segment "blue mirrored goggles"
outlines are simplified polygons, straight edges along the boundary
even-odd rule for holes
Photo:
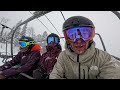
[[[65,39],[71,42],[75,42],[81,38],[85,41],[89,41],[87,40],[91,39],[91,35],[93,30],[93,27],[87,26],[80,26],[78,27],[70,28],[66,30],[63,31]]]
[[[47,41],[48,43],[49,44],[53,42],[57,43],[58,44],[59,43],[59,39],[56,37],[48,37]]]

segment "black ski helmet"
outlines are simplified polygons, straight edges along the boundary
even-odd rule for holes
[[[73,16],[69,18],[63,23],[63,31],[69,28],[77,26],[88,26],[95,27],[92,21],[89,19],[85,17],[81,16]]]
[[[69,28],[75,27],[78,26],[89,26],[94,28],[95,27],[92,21],[89,19],[85,17],[81,16],[73,16],[69,18],[63,23],[63,28],[62,26],[63,31]],[[67,40],[66,42],[66,49],[67,47],[70,51],[74,52],[72,49],[71,45]],[[92,40],[89,42],[92,43]]]
[[[29,45],[33,45],[35,42],[33,38],[27,36],[23,36],[18,40],[21,41],[30,42],[31,44]]]
[[[60,43],[60,39],[58,35],[54,33],[51,33],[51,34],[47,36],[47,45],[48,43],[48,37],[57,37],[58,39],[58,43]]]

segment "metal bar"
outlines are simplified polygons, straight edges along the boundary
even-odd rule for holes
[[[24,73],[21,73],[19,74],[29,79],[36,79]]]
[[[106,49],[102,38],[100,34],[96,33],[94,34],[98,35],[101,41],[104,51],[106,51]]]
[[[6,41],[6,56],[7,54],[7,39]]]

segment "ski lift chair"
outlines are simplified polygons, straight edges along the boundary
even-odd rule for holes
[[[106,51],[106,49],[104,43],[100,34],[96,33],[96,35],[98,35],[101,41],[104,51]],[[19,74],[27,78],[28,79],[34,79],[34,78],[24,73],[21,73]],[[110,11],[113,13],[120,19],[120,13],[116,11]],[[17,27],[16,29],[20,26],[26,22],[28,22],[34,19],[34,16],[30,18]],[[12,44],[13,40],[13,38],[12,36],[11,43],[11,54],[13,54],[12,50],[12,46],[13,42]],[[120,60],[120,58],[119,58],[115,56],[111,55],[113,57],[117,59],[118,60]],[[64,16],[61,11],[61,13],[64,18]],[[45,11],[45,12],[49,13],[46,11]],[[15,29],[14,32],[16,31]],[[44,15],[43,13],[42,15]],[[41,12],[40,11],[40,13],[41,13]],[[39,16],[38,15],[38,17],[39,17]],[[31,18],[32,18],[32,19],[31,20]],[[65,21],[65,18],[64,19]],[[14,33],[13,34],[14,36]]]
[[[106,48],[102,38],[100,34],[99,33],[95,33],[95,35],[98,35],[100,39],[101,43],[103,47],[103,50],[106,51]],[[36,79],[34,78],[33,77],[28,75],[29,74],[21,73],[19,74],[21,75],[28,79]],[[110,55],[113,57],[118,60],[120,60],[120,58],[117,57],[113,55]],[[63,38],[65,37],[60,37]]]

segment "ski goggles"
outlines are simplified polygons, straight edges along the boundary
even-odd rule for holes
[[[19,41],[19,44],[21,48],[23,48],[32,44],[34,44],[34,41],[27,42],[23,41]]]
[[[54,42],[58,44],[59,43],[59,39],[56,37],[48,37],[47,41],[49,45],[51,42]]]
[[[63,31],[65,39],[70,42],[75,42],[81,38],[86,42],[90,40],[94,37],[95,31],[94,33],[94,28],[89,26],[77,26],[79,27],[70,28]]]

